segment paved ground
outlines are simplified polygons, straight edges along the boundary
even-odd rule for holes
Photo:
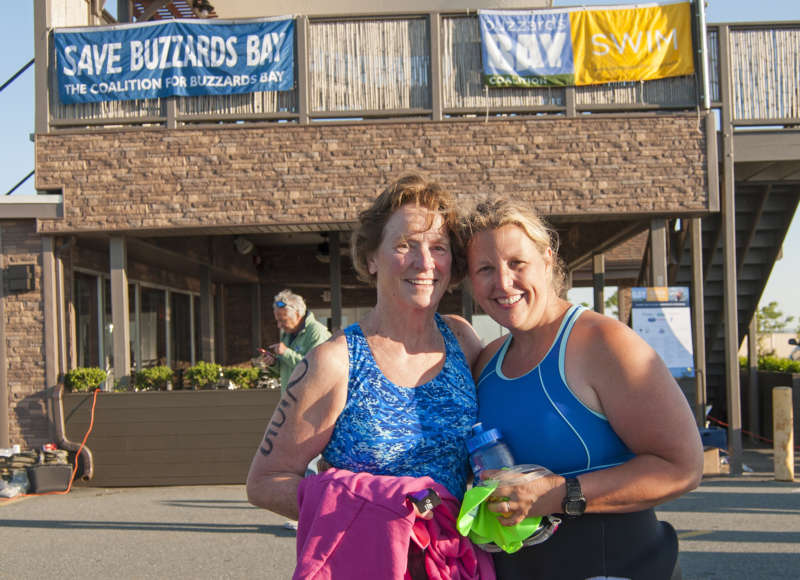
[[[0,579],[52,578],[115,579],[288,579],[294,568],[294,533],[282,528],[283,518],[248,505],[243,486],[140,488],[77,488],[67,495],[37,496],[0,503]],[[800,483],[777,483],[771,480],[771,457],[768,450],[748,451],[744,462],[755,471],[739,477],[706,477],[699,489],[660,508],[659,515],[677,528],[681,545],[680,560],[685,580],[784,580],[800,578]]]
[[[794,482],[774,482],[771,449],[750,449],[745,452],[743,463],[754,471],[738,477],[722,476],[706,477],[699,488],[690,494],[664,505],[658,511],[659,517],[670,522],[678,532],[680,543],[680,561],[684,580],[795,580],[800,578],[800,480],[796,477]],[[800,453],[795,460],[795,466],[800,466]]]

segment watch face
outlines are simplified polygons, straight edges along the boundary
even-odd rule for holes
[[[564,503],[565,514],[572,516],[579,516],[584,514],[585,508],[585,500],[569,500]]]

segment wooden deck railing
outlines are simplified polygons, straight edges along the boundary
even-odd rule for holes
[[[476,14],[431,14],[297,18],[296,87],[292,91],[223,96],[179,97],[72,105],[60,104],[54,71],[50,71],[50,129],[126,125],[175,127],[198,123],[237,123],[275,121],[305,124],[333,120],[390,118],[441,119],[466,115],[551,114],[571,115],[615,111],[633,112],[648,110],[696,109],[702,105],[701,75],[642,82],[615,83],[588,87],[491,89],[482,84],[479,28]],[[708,25],[707,44],[710,95],[713,106],[720,106],[720,83],[731,78],[735,122],[795,123],[800,116],[800,23],[774,23],[763,25]],[[729,77],[720,70],[720,41],[728,39]]]

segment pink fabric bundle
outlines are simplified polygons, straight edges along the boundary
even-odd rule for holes
[[[430,478],[379,476],[336,469],[330,469],[318,475],[304,478],[298,490],[299,516],[297,542],[297,565],[293,579],[336,580],[355,577],[408,580],[407,566],[410,541],[424,550],[426,571],[431,580],[495,580],[495,575],[490,555],[478,549],[455,529],[460,504],[445,488]],[[434,509],[434,517],[430,520],[418,518],[406,496],[429,488],[436,490],[443,502]]]

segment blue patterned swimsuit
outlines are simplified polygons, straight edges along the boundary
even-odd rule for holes
[[[330,441],[323,452],[323,457],[334,467],[380,475],[411,476],[415,477],[428,476],[444,486],[457,498],[463,498],[468,472],[468,458],[465,442],[477,417],[477,406],[475,388],[467,362],[456,338],[440,315],[434,317],[445,342],[446,358],[442,369],[434,379],[416,387],[397,386],[386,378],[376,364],[366,338],[358,323],[344,329],[349,352],[349,374],[347,400],[344,409],[338,418]]]

